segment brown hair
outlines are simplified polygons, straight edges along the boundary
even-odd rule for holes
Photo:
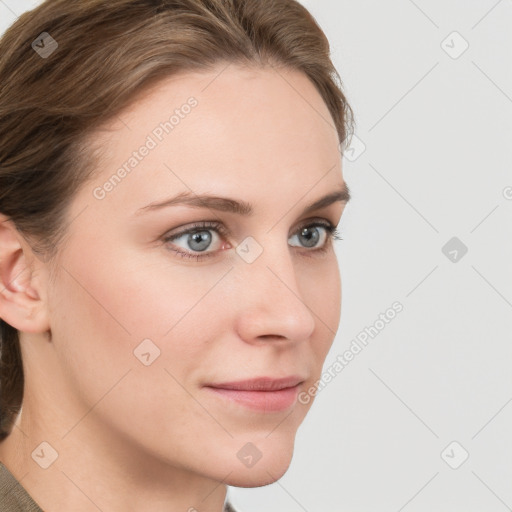
[[[91,178],[98,154],[87,145],[87,135],[130,103],[136,95],[161,80],[180,71],[209,69],[220,62],[283,66],[304,72],[315,85],[331,113],[342,149],[353,132],[354,115],[342,91],[341,80],[331,61],[328,39],[310,13],[295,0],[47,0],[37,8],[21,15],[0,39],[0,212],[7,216],[30,242],[34,252],[52,260],[66,231],[66,212],[78,188]],[[0,368],[0,440],[9,435],[22,403],[24,380],[18,331],[0,318],[1,351]],[[49,52],[43,55],[38,49]]]

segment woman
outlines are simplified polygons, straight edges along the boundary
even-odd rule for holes
[[[340,149],[344,149],[354,119],[329,56],[329,43],[311,15],[295,0],[81,0],[49,0],[19,18],[0,41],[0,222],[1,414],[1,509],[40,511],[232,511],[226,486],[257,487],[277,481],[289,468],[296,432],[312,404],[314,389],[339,324],[341,300],[340,276],[332,239],[350,193],[342,175]]]

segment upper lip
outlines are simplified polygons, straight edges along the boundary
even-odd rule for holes
[[[237,390],[256,391],[273,391],[293,387],[304,381],[305,379],[298,376],[291,376],[282,378],[261,377],[239,381],[226,382],[222,383],[208,384],[207,387],[212,387],[216,388]]]

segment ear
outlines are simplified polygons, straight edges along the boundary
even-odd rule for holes
[[[42,262],[33,252],[29,244],[17,229],[14,223],[6,215],[0,214],[0,318],[19,331],[35,333],[44,332],[50,330],[46,300],[47,270]]]

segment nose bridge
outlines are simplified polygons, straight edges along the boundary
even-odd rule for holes
[[[297,281],[293,260],[288,243],[277,240],[277,237],[270,234],[257,240],[252,237],[247,237],[237,248],[237,253],[244,263],[242,266],[243,272],[247,272],[249,280],[255,284],[261,283],[265,288],[269,287],[274,290],[279,285],[288,289],[288,293],[301,296]],[[279,291],[279,296],[283,293]]]
[[[308,338],[314,329],[315,321],[311,311],[306,305],[297,277],[292,255],[288,244],[275,241],[279,237],[268,235],[260,243],[250,236],[237,246],[237,252],[241,259],[238,266],[238,272],[243,274],[241,278],[246,288],[244,295],[246,301],[241,305],[241,325],[244,326],[245,337],[252,338],[256,336],[273,335],[299,340]]]

